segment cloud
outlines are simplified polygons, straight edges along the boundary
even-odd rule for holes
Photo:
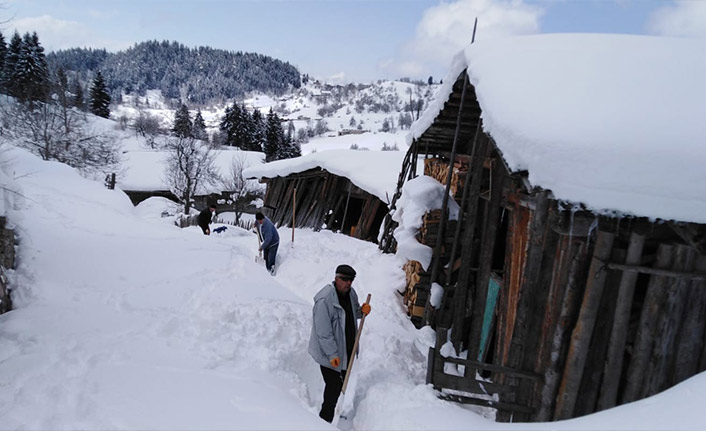
[[[346,83],[346,76],[345,72],[339,72],[328,76],[325,81],[331,83],[335,84],[339,84]]]
[[[70,21],[58,19],[48,15],[24,18],[12,20],[9,24],[11,33],[16,30],[21,34],[28,32],[37,32],[40,42],[47,52],[78,47],[104,48],[110,51],[115,51],[127,48],[133,44],[127,42],[114,40],[106,40],[101,38],[93,31],[88,27],[75,21]]]
[[[522,0],[460,0],[450,3],[443,3],[426,10],[417,26],[415,37],[403,46],[395,58],[386,59],[378,64],[378,68],[391,77],[399,77],[406,76],[420,78],[430,75],[445,74],[452,57],[471,42],[474,20],[478,16],[478,24],[476,32],[476,40],[482,40],[515,35],[539,33],[540,27],[539,20],[544,11],[540,8],[528,5]]]
[[[647,29],[650,33],[663,36],[706,37],[706,1],[681,1],[677,1],[672,5],[661,7],[652,13],[648,22]]]

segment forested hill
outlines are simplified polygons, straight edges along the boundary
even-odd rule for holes
[[[86,82],[97,69],[101,71],[114,100],[119,100],[121,93],[135,93],[142,94],[149,89],[159,89],[165,97],[194,105],[220,103],[236,98],[242,98],[247,92],[256,91],[267,93],[282,94],[293,87],[299,88],[301,80],[299,71],[288,63],[261,54],[226,51],[207,47],[189,48],[177,42],[148,41],[139,43],[127,50],[112,54],[104,50],[83,49],[77,48],[54,52],[47,55],[48,64],[56,68],[60,66],[67,71],[77,72],[81,80]]]

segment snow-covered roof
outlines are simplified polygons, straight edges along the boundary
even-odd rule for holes
[[[476,42],[457,56],[435,100],[412,127],[407,142],[419,137],[434,121],[448,99],[457,76],[466,68],[481,107],[484,131],[493,137],[512,171],[527,170],[530,183],[552,191],[556,199],[580,203],[599,213],[619,213],[663,219],[706,223],[706,59],[706,40],[599,34],[547,34]]]
[[[116,182],[118,188],[128,191],[157,191],[170,189],[165,182],[165,162],[168,156],[168,152],[159,150],[134,150],[123,153],[123,164],[124,170],[117,175]],[[215,170],[222,178],[229,175],[232,162],[242,157],[244,166],[260,165],[264,160],[264,153],[248,151],[243,151],[233,148],[224,147],[216,152],[214,163]],[[212,185],[202,185],[201,189],[197,191],[198,194],[219,193],[223,190],[220,184]]]
[[[252,166],[244,171],[245,178],[268,178],[283,177],[318,167],[336,175],[347,178],[358,187],[388,203],[392,198],[396,190],[398,178],[405,152],[399,151],[369,151],[347,150],[329,150],[312,153],[292,159],[280,160],[257,166]],[[418,168],[418,172],[423,168]]]

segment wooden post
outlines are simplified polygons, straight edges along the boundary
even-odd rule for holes
[[[676,337],[680,328],[688,292],[689,281],[684,279],[670,278],[666,284],[665,295],[657,323],[651,355],[648,365],[647,374],[643,380],[645,384],[642,397],[650,396],[669,388],[668,371],[673,360],[676,347]],[[695,251],[689,246],[680,244],[675,247],[673,269],[677,271],[689,271],[693,269],[695,258]]]
[[[441,250],[445,234],[445,226],[447,217],[448,202],[454,163],[457,149],[459,133],[461,126],[461,120],[468,80],[468,76],[467,71],[463,70],[464,79],[460,104],[458,111],[455,131],[449,163],[449,168],[446,181],[445,194],[442,204],[441,215],[441,220],[439,224],[439,230],[432,258],[432,266],[430,286],[437,281],[438,271],[441,258]],[[430,323],[432,308],[431,304],[431,295],[429,295],[425,304],[424,323]]]
[[[641,314],[639,325],[633,346],[632,356],[628,369],[626,386],[621,398],[622,404],[634,401],[641,398],[642,390],[650,354],[652,347],[655,329],[665,294],[665,284],[666,280],[665,276],[652,275],[650,279]],[[662,269],[668,268],[672,260],[673,246],[662,243],[658,248],[657,253],[656,267]]]
[[[562,371],[570,338],[570,333],[574,318],[577,314],[580,305],[582,288],[585,284],[586,276],[588,249],[583,243],[567,236],[565,239],[568,243],[568,258],[566,274],[560,274],[558,283],[565,286],[558,318],[555,327],[548,355],[549,361],[544,372],[544,384],[541,391],[540,406],[536,415],[536,421],[547,422],[552,419],[556,396],[562,376]]]
[[[526,255],[519,297],[508,359],[508,367],[515,369],[523,369],[528,349],[532,349],[529,343],[537,342],[536,337],[530,341],[530,333],[538,328],[530,328],[535,310],[541,272],[542,257],[543,257],[549,207],[548,192],[544,191],[537,194],[535,201],[535,208],[531,215],[531,220],[529,226],[529,238],[526,251],[522,250]],[[528,405],[532,402],[528,390],[523,386],[517,392],[514,402]],[[527,420],[521,416],[520,421]]]
[[[468,344],[468,359],[484,362],[479,356],[481,332],[485,315],[488,289],[498,227],[500,221],[501,203],[505,174],[501,163],[496,160],[491,166],[491,187],[490,200],[484,221],[478,262],[479,266],[476,282],[475,297],[473,305],[472,319]]]
[[[349,203],[351,192],[351,188],[350,190],[351,185],[349,183],[348,188],[348,192],[344,211],[343,218],[341,222],[340,232],[345,233],[343,232],[344,230],[345,222],[347,215]]]
[[[616,405],[619,385],[629,325],[630,313],[634,295],[635,285],[638,273],[634,272],[623,272],[620,284],[619,291],[606,360],[605,372],[597,405],[598,410],[605,410]],[[645,240],[645,236],[634,231],[631,235],[625,262],[626,265],[635,265],[640,263]]]
[[[295,187],[294,186],[293,195],[293,201],[292,222],[292,243],[294,243],[295,230],[296,220],[296,192],[297,188]]]
[[[673,377],[671,384],[677,384],[699,372],[699,356],[704,346],[704,334],[706,322],[706,283],[702,280],[693,280],[689,288],[681,333],[678,337],[678,344],[676,350],[676,358],[673,369]],[[695,266],[696,271],[700,273],[706,272],[706,256],[699,256]]]
[[[596,318],[581,382],[573,415],[577,417],[595,412],[603,380],[603,376],[617,300],[622,273],[614,270],[608,270],[603,293]],[[627,249],[614,247],[611,257],[612,261],[624,261],[627,254]]]
[[[605,282],[607,274],[606,264],[610,257],[615,237],[614,233],[599,230],[589,272],[589,274],[577,323],[573,331],[566,363],[559,392],[554,416],[555,420],[568,419],[572,417],[585,364]]]
[[[450,265],[455,261],[456,251],[459,240],[462,245],[461,260],[468,264],[462,265],[457,278],[454,293],[453,321],[451,339],[457,349],[461,347],[462,336],[464,331],[463,324],[465,317],[465,307],[467,299],[468,282],[470,274],[470,265],[471,247],[474,230],[480,184],[480,171],[482,171],[484,152],[479,149],[479,138],[481,131],[481,123],[478,122],[471,155],[471,165],[468,166],[462,198],[462,206],[459,210],[459,219],[457,224],[451,256]],[[451,275],[453,271],[450,267],[447,279],[447,289],[451,284]],[[461,230],[464,224],[466,229],[461,236]]]

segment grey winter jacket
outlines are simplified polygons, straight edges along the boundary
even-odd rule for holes
[[[346,370],[349,360],[347,356],[345,332],[345,312],[339,302],[334,283],[330,283],[321,289],[314,297],[313,320],[308,352],[319,365],[331,368],[330,360],[338,356],[341,360],[341,364],[338,370]],[[362,317],[362,312],[355,289],[351,288],[350,293],[351,304],[356,321]],[[357,332],[357,324],[354,332]]]

